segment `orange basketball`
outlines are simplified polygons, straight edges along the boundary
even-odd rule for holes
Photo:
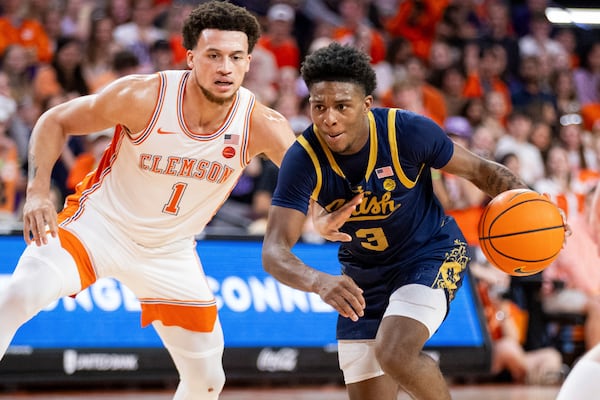
[[[485,209],[479,223],[479,242],[482,250],[489,262],[501,270],[511,275],[518,276],[525,276],[534,274],[541,271],[556,259],[562,248],[565,236],[565,228],[562,216],[557,206],[544,196],[534,191],[526,189],[515,189],[504,192],[492,199]]]

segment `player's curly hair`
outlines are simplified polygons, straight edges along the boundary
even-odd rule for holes
[[[183,45],[186,49],[191,50],[196,47],[198,39],[202,31],[206,29],[213,29],[245,32],[248,38],[248,52],[251,53],[260,35],[260,26],[255,16],[245,9],[225,1],[212,0],[201,4],[190,13],[185,22],[182,29],[183,41]]]
[[[369,56],[362,51],[354,47],[333,42],[327,46],[319,49],[307,56],[302,65],[301,70],[301,75],[309,89],[314,83],[325,81],[348,82],[357,84],[362,86],[366,95],[371,95],[376,87],[376,75],[371,65]]]

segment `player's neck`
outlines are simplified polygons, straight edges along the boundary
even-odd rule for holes
[[[189,87],[183,100],[183,111],[186,122],[191,129],[196,132],[211,132],[217,130],[222,124],[228,114],[235,99],[235,96],[223,102],[218,102],[208,98],[197,88],[191,89]]]

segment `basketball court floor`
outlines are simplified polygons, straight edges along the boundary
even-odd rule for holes
[[[280,387],[270,388],[266,387],[248,388],[226,388],[222,394],[219,400],[348,400],[344,388],[340,386],[302,386],[304,387],[286,388]],[[172,400],[173,390],[132,390],[101,390],[85,392],[81,391],[76,392],[72,391],[27,392],[21,391],[0,393],[0,399],[23,400],[138,400]],[[451,387],[452,396],[453,400],[555,400],[558,390],[557,386],[528,386],[503,384],[501,385],[459,385]],[[410,400],[406,394],[400,394],[397,400]]]

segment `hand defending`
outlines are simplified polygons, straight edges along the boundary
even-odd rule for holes
[[[355,209],[362,201],[364,195],[361,193],[354,197],[338,210],[329,213],[316,202],[312,198],[310,201],[310,214],[315,230],[324,238],[330,241],[337,242],[335,241],[348,242],[352,240],[351,236],[345,233],[339,231],[339,229],[347,220]]]

